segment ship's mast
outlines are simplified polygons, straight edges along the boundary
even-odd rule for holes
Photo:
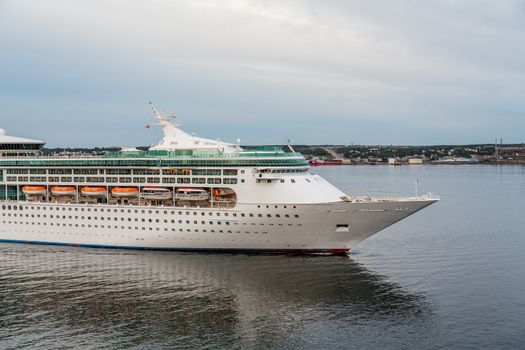
[[[176,117],[177,116],[173,114],[161,113],[159,112],[151,101],[149,101],[149,104],[157,120],[162,121],[170,121],[175,119]]]

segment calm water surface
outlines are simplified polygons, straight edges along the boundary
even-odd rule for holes
[[[108,348],[125,349],[133,348],[318,349],[378,348],[387,349],[493,348],[508,349],[524,348],[525,335],[525,167],[462,166],[414,166],[398,167],[378,166],[324,167],[313,169],[349,194],[392,195],[413,194],[415,178],[419,178],[419,191],[440,194],[442,201],[360,243],[348,257],[325,257],[173,253],[0,244],[0,349]]]

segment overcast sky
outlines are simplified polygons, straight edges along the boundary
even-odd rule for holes
[[[0,0],[0,126],[12,135],[43,139],[50,146],[143,145],[156,144],[162,133],[157,129],[145,129],[143,125],[152,121],[147,102],[151,99],[158,108],[176,113],[186,131],[234,142],[239,137],[244,144],[283,143],[289,137],[293,143],[322,144],[399,144],[490,143],[497,137],[509,142],[525,142],[525,0],[445,0],[441,1],[395,0],[212,1],[142,0]]]

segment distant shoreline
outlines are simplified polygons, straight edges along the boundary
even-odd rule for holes
[[[502,164],[525,165],[525,144],[519,144],[476,144],[474,145],[446,145],[422,146],[346,145],[278,145],[287,151],[293,151],[301,153],[306,159],[314,163],[333,162],[339,162],[350,165],[408,165],[429,164],[436,165],[491,164],[497,165]],[[102,154],[106,152],[120,151],[121,147],[71,147],[69,148],[44,148],[42,152],[46,155],[60,153],[79,153]],[[136,147],[141,150],[148,150],[148,146]],[[326,166],[322,164],[311,164],[315,166]]]

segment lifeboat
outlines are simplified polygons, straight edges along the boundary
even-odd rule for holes
[[[156,187],[143,187],[140,196],[145,199],[154,200],[165,200],[169,199],[173,196],[172,195],[170,190],[166,188]]]
[[[216,202],[229,203],[235,202],[234,195],[235,197],[235,192],[232,190],[228,188],[215,188],[213,194],[214,192],[214,201]]]
[[[127,198],[132,197],[136,197],[140,194],[139,193],[138,189],[134,187],[113,187],[111,191],[112,195],[116,197],[125,197]]]
[[[206,190],[198,188],[179,188],[176,190],[175,197],[176,199],[188,201],[199,201],[208,200],[210,196],[210,195]]]
[[[45,186],[31,186],[27,185],[22,187],[22,190],[25,195],[46,195],[47,191]]]
[[[82,187],[81,189],[81,193],[83,196],[90,197],[106,197],[107,195],[107,191],[105,187]]]
[[[51,187],[51,193],[56,196],[75,196],[77,193],[76,188],[71,186],[55,186]]]
[[[214,195],[215,197],[228,196],[234,195],[235,193],[232,189],[228,188],[215,188],[214,191]]]

